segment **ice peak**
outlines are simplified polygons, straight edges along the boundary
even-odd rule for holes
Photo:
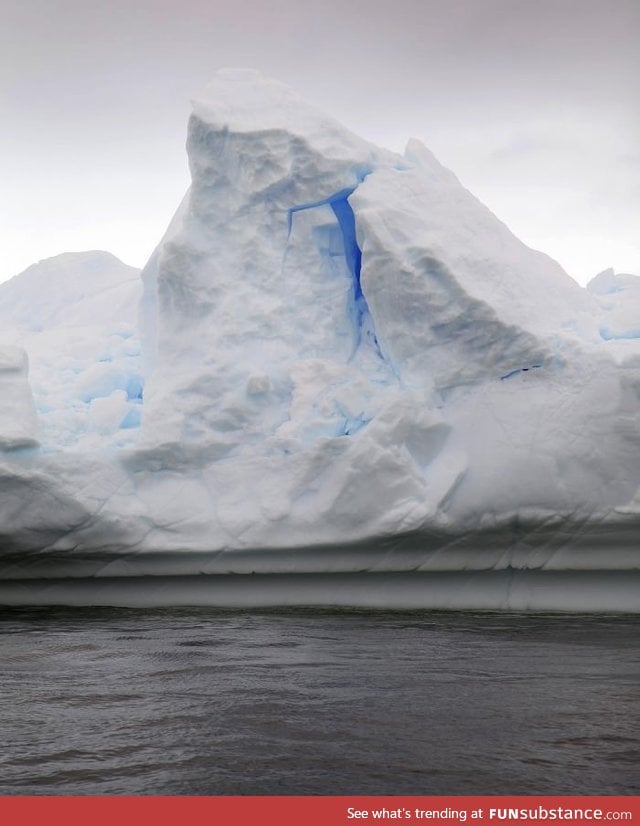
[[[290,113],[291,109],[311,108],[294,90],[279,81],[267,77],[252,69],[224,68],[217,71],[210,81],[192,101],[194,109],[207,109],[218,117],[227,117],[232,120],[242,114],[258,123],[264,120],[265,113],[272,117],[274,113]]]
[[[234,133],[261,133],[267,131],[283,131],[301,138],[320,147],[324,153],[335,154],[338,149],[354,154],[366,156],[379,149],[348,130],[338,121],[306,101],[292,88],[253,69],[224,68],[217,71],[209,83],[192,100],[193,115],[213,128]]]

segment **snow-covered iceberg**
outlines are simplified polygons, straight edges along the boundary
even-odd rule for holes
[[[404,156],[375,147],[308,105],[289,89],[250,71],[224,70],[194,102],[187,145],[193,183],[141,276],[103,253],[64,256],[35,266],[0,288],[0,601],[4,603],[294,605],[640,611],[640,278],[606,272],[582,289],[550,258],[525,246],[416,140],[410,141]]]

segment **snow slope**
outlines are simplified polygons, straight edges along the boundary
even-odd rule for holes
[[[605,272],[584,291],[550,258],[525,246],[415,140],[403,157],[368,144],[276,82],[246,70],[222,70],[194,102],[187,145],[193,184],[143,273],[139,323],[141,354],[132,312],[139,286],[134,273],[87,253],[67,287],[46,292],[49,273],[71,265],[67,256],[37,266],[0,289],[4,337],[29,351],[42,447],[6,450],[0,462],[1,489],[22,492],[25,509],[0,498],[4,529],[0,600],[138,604],[258,604],[327,603],[374,605],[640,610],[640,416],[639,280]]]

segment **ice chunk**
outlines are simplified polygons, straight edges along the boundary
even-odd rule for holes
[[[9,346],[0,346],[0,450],[34,447],[38,444],[37,435],[37,426],[34,403],[28,380],[28,361],[26,352],[21,348]]]
[[[31,382],[38,418],[38,432],[44,450],[51,451],[83,445],[88,449],[126,443],[119,422],[107,431],[104,417],[96,417],[91,409],[94,399],[110,397],[117,389],[125,392],[128,404],[121,418],[133,422],[136,416],[132,408],[140,403],[143,391],[137,318],[141,289],[139,271],[124,264],[109,253],[98,252],[68,253],[38,263],[0,286],[0,344],[21,345],[29,354]]]
[[[601,312],[599,322],[599,332],[604,341],[630,341],[635,339],[638,346],[633,348],[640,354],[640,277],[629,274],[615,273],[613,269],[609,269],[597,275],[586,287],[595,297]]]

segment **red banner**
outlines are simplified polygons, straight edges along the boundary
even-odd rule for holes
[[[640,826],[640,796],[591,797],[587,796],[489,796],[289,797],[149,797],[0,797],[0,823],[15,826],[123,826],[149,824],[156,826],[269,826],[340,826],[381,823],[425,824],[455,826],[462,824],[523,824],[540,822],[550,826],[558,821],[622,823]]]

